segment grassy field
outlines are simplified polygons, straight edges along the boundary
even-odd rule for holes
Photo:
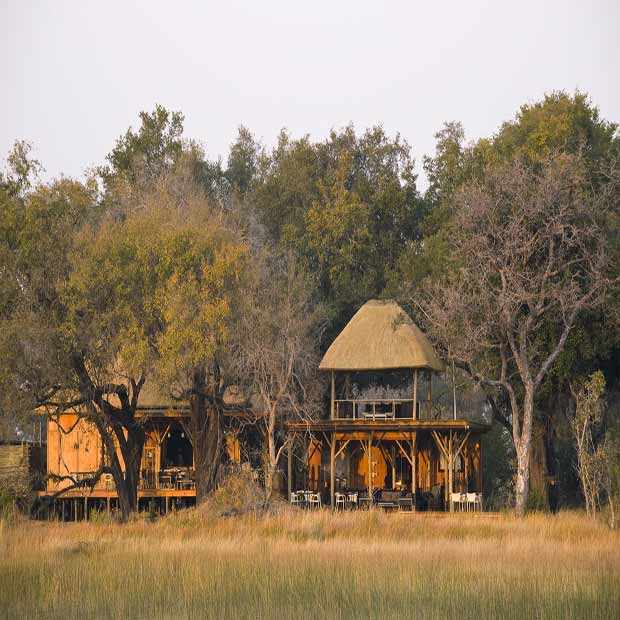
[[[535,515],[520,521],[509,517],[474,518],[463,515],[440,517],[370,512],[352,514],[308,513],[287,510],[268,517],[213,517],[190,510],[151,523],[141,520],[126,525],[98,522],[71,524],[24,522],[0,524],[0,616],[8,618],[266,618],[365,618],[369,617],[464,618],[558,618],[620,618],[620,534],[577,514]]]

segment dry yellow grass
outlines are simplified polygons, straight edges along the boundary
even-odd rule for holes
[[[312,513],[284,510],[278,514],[260,518],[250,516],[223,518],[188,510],[153,524],[141,520],[124,526],[104,523],[58,524],[27,522],[0,526],[0,613],[9,618],[291,618],[407,617],[432,618],[587,618],[620,618],[620,534],[575,513],[556,516],[535,515],[522,520],[510,518],[439,517],[371,512],[350,514]]]

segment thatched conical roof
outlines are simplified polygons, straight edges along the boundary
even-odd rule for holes
[[[428,339],[395,301],[370,300],[359,309],[328,349],[319,366],[321,370],[357,371],[408,368],[423,368],[442,372],[445,368],[443,362],[439,359]]]

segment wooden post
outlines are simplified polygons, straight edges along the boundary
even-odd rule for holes
[[[427,399],[429,403],[429,407],[432,400],[432,372],[429,368],[428,373],[427,396]]]
[[[334,419],[335,415],[335,372],[331,370],[331,387],[330,410],[330,415],[331,419]]]
[[[469,486],[468,482],[469,474],[469,459],[470,455],[469,450],[469,444],[466,444],[463,449],[462,460],[464,464],[463,471],[463,484],[465,488],[465,492],[469,492]]]
[[[332,435],[330,447],[330,505],[334,510],[335,506],[335,498],[334,494],[335,478],[335,460],[336,436],[334,432]]]
[[[292,493],[292,484],[293,462],[293,451],[292,440],[290,440],[287,449],[287,460],[288,458],[287,467],[287,475],[288,479],[287,482],[288,500],[290,504]]]
[[[412,432],[411,439],[411,459],[412,481],[411,485],[412,487],[412,491],[414,503],[415,506],[415,497],[417,489],[417,479],[416,456],[416,450],[417,434]]]
[[[110,496],[108,495],[106,499],[107,510],[107,514],[110,514]]]
[[[453,419],[455,420],[457,419],[457,415],[456,392],[455,369],[455,364],[453,359],[452,366],[452,370],[453,404]]]
[[[88,519],[88,498],[85,494],[84,499],[84,520],[87,521]]]
[[[369,504],[370,506],[372,495],[373,486],[372,475],[372,449],[373,433],[371,432],[369,437],[367,454],[368,456],[368,486]]]
[[[413,405],[412,418],[416,420],[418,416],[417,413],[418,387],[418,368],[414,369],[413,382]]]
[[[351,396],[350,395],[350,373],[347,372],[345,375],[345,399],[349,400]]]
[[[453,441],[453,435],[452,431],[450,431],[448,443],[448,482],[447,489],[448,493],[449,508],[450,512],[454,512],[454,505],[452,501],[453,483],[454,458]]]
[[[482,466],[481,443],[479,439],[477,442],[475,451],[476,455],[477,473],[477,492],[482,494],[483,490],[483,479]]]
[[[395,450],[395,446],[393,444],[392,449],[391,460],[393,461],[391,462],[392,468],[392,488],[396,490],[396,464],[395,460],[396,456]]]

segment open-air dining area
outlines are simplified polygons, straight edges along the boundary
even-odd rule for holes
[[[189,468],[172,468],[161,470],[155,474],[151,471],[143,471],[140,486],[142,489],[183,490],[191,490],[195,489],[195,473],[193,469]]]
[[[367,492],[355,490],[335,492],[333,510],[337,511],[360,510],[376,507],[385,511],[413,512],[422,510],[427,511],[437,510],[443,505],[439,500],[443,491],[443,487],[439,485],[427,493],[417,492],[415,499],[411,492],[386,489],[375,489],[370,497]],[[451,510],[455,512],[483,512],[483,493],[450,493]],[[305,489],[291,492],[290,505],[305,509],[319,509],[326,505],[322,500],[321,494],[312,490]]]

